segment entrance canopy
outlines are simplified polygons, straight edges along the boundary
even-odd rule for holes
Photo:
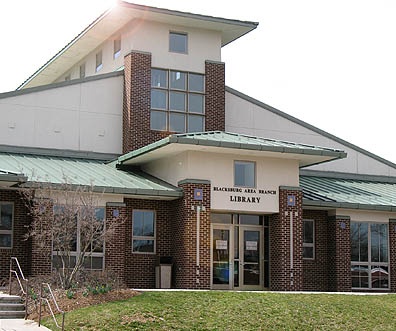
[[[132,152],[119,157],[117,160],[118,165],[138,165],[174,155],[190,150],[204,152],[210,152],[230,154],[248,155],[252,156],[294,159],[299,161],[299,166],[304,167],[346,157],[346,153],[340,150],[277,140],[220,131],[211,131],[199,133],[173,134],[163,139]]]
[[[0,170],[0,187],[9,187],[16,186],[19,184],[26,182],[27,178],[27,177],[20,173],[12,172],[7,170],[1,169]]]

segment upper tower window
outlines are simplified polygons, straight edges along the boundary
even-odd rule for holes
[[[101,70],[103,66],[102,59],[102,51],[99,51],[96,55],[96,67],[95,71],[97,72]]]
[[[170,70],[166,70],[153,68],[151,72],[151,112],[150,125],[152,130],[168,131],[175,132],[199,132],[204,131],[204,75],[200,74]]]
[[[121,37],[117,37],[114,41],[114,49],[113,58],[115,59],[119,57],[121,53]]]
[[[171,52],[182,53],[187,54],[187,49],[188,51],[187,44],[187,34],[185,33],[174,32],[170,32],[169,37],[169,51]]]
[[[85,63],[84,63],[80,65],[80,73],[79,75],[82,80],[83,77],[84,79],[86,74],[85,70],[86,72],[85,67]]]

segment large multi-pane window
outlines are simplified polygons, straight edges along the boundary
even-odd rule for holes
[[[351,222],[351,261],[352,283],[352,288],[379,289],[389,289],[389,270],[388,225],[381,223]]]
[[[204,105],[204,75],[195,73],[168,70],[153,68],[151,72],[151,112],[150,125],[152,130],[176,132],[200,132],[204,131],[205,108]]]
[[[9,202],[0,202],[0,248],[12,248],[13,238],[13,218],[14,208],[13,203]]]
[[[133,229],[132,237],[132,248],[133,252],[148,253],[155,253],[155,212],[151,210],[134,210],[132,216]]]
[[[96,242],[90,241],[86,243],[83,241],[87,239],[82,232],[80,221],[79,220],[85,216],[76,214],[75,217],[75,222],[71,222],[65,221],[60,234],[53,238],[53,266],[58,267],[62,265],[61,255],[63,257],[65,263],[71,268],[75,266],[77,257],[83,249],[84,245],[88,244],[89,246],[87,253],[84,258],[83,266],[87,269],[98,270],[103,270],[104,264],[104,242],[97,236],[99,238],[91,240],[97,240]],[[102,223],[102,227],[104,227],[105,213],[105,208],[99,207],[94,210],[96,219]],[[64,206],[54,206],[55,223],[58,214],[59,215],[64,212]],[[61,243],[57,244],[57,240],[61,241],[66,239],[69,243]],[[64,217],[60,215],[59,219],[61,222]],[[65,254],[70,254],[65,260]],[[67,252],[61,250],[63,249],[67,250]]]

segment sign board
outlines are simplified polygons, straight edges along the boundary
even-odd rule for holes
[[[287,206],[290,207],[294,207],[296,203],[296,196],[294,195],[288,195],[287,198]]]
[[[228,241],[226,240],[216,240],[216,249],[219,250],[227,250],[228,248]]]
[[[202,201],[203,199],[203,189],[195,188],[194,191],[194,200],[197,200]]]
[[[255,251],[257,251],[257,245],[258,247],[257,243],[258,245],[257,241],[246,241],[246,250]]]

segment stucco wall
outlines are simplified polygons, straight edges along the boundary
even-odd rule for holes
[[[86,77],[90,76],[112,72],[124,65],[124,56],[135,50],[152,53],[152,66],[156,67],[203,73],[205,72],[205,60],[221,61],[221,36],[220,32],[170,25],[147,21],[133,20],[110,38],[75,65],[60,75],[56,82],[64,81],[66,76],[70,74],[72,79],[79,78],[80,72],[80,64],[85,63],[86,67]],[[181,54],[169,52],[169,31],[183,32],[188,34],[188,54]],[[113,57],[113,46],[114,38],[121,36],[121,53],[119,57],[115,59]],[[97,73],[95,72],[96,64],[96,54],[102,49],[102,54],[103,68]]]
[[[254,103],[244,99],[226,90],[226,131],[263,137],[308,144],[325,147],[340,149],[344,150],[348,155],[346,159],[334,161],[311,167],[309,169],[365,174],[392,176],[396,176],[396,169],[389,166],[348,146],[303,126],[288,119],[272,112]]]
[[[298,171],[298,161],[294,160],[267,158],[261,158],[254,156],[213,153],[209,153],[190,151],[150,163],[144,166],[143,170],[176,186],[180,180],[189,179],[194,179],[209,180],[212,188],[211,197],[211,209],[216,210],[259,212],[279,212],[279,186],[299,186]],[[213,188],[234,188],[234,160],[254,161],[256,164],[256,183],[255,192],[246,192],[244,188],[239,192],[216,190]],[[232,201],[231,197],[255,197],[254,202]],[[267,193],[260,193],[259,190],[266,191],[275,191],[275,194]]]
[[[2,118],[0,122],[0,144],[18,146],[23,146],[109,153],[122,153],[122,107],[123,75],[111,77],[64,85],[52,88],[40,88],[33,92],[26,90],[22,93],[18,93],[14,96],[0,95],[0,113]]]

